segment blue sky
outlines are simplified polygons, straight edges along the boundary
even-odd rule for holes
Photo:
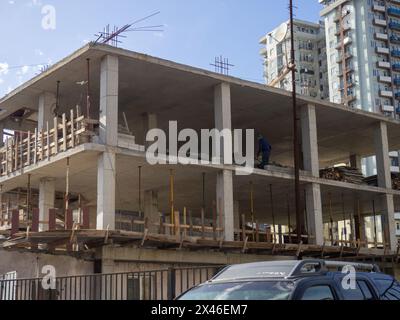
[[[107,24],[120,26],[158,11],[162,13],[142,25],[164,24],[164,33],[143,32],[130,34],[120,47],[191,65],[212,70],[210,64],[216,55],[228,57],[235,66],[231,71],[231,75],[262,83],[262,60],[259,54],[260,46],[257,41],[267,32],[288,18],[288,0],[132,0],[6,0],[0,0],[0,97],[36,74],[41,68],[32,65],[46,63],[54,63],[82,46],[88,41],[95,40],[94,34],[102,29]],[[295,0],[296,8],[296,18],[318,22],[321,7],[316,0]],[[54,30],[45,30],[42,26],[42,8],[49,5],[55,8],[56,25]]]

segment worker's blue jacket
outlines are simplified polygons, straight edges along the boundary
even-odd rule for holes
[[[272,148],[269,142],[264,138],[260,139],[259,140],[259,151],[266,152],[270,152]]]

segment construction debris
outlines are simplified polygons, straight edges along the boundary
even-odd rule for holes
[[[343,166],[341,167],[334,167],[321,170],[320,171],[320,177],[324,179],[332,180],[351,183],[356,184],[364,184],[364,178],[362,172],[355,168]]]

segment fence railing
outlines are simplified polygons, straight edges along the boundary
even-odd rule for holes
[[[72,148],[87,141],[94,134],[90,130],[90,126],[97,122],[96,120],[91,120],[80,114],[79,109],[75,114],[73,108],[68,116],[64,113],[61,118],[55,117],[52,124],[46,123],[45,127],[41,130],[35,129],[35,132],[16,132],[13,137],[8,137],[5,142],[5,146],[0,151],[0,176],[4,176],[11,173],[41,161],[48,159],[53,156]]]
[[[174,268],[150,271],[107,274],[98,274],[77,276],[61,277],[57,277],[54,281],[54,286],[50,287],[51,283],[51,279],[40,278],[32,279],[18,279],[4,280],[0,279],[0,300],[171,300],[187,290],[212,278],[221,268],[217,266],[202,266],[198,267]]]

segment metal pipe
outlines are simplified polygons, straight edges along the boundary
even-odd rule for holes
[[[298,131],[298,121],[299,121],[297,109],[296,84],[296,69],[295,54],[294,27],[294,21],[293,4],[293,0],[290,0],[289,11],[290,9],[290,23],[291,45],[291,63],[290,67],[292,72],[292,92],[293,114],[293,135],[295,178],[295,201],[296,221],[296,225],[298,242],[301,242],[302,229],[303,225],[302,220],[302,216],[300,200],[300,153]]]

